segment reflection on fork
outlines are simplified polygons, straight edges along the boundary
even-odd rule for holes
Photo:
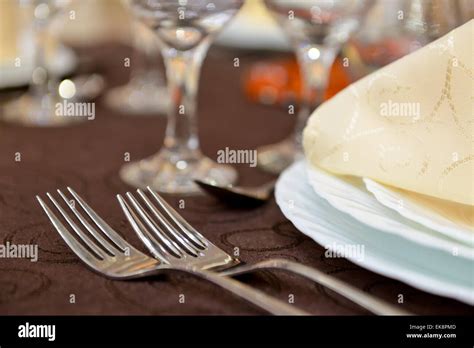
[[[67,212],[50,193],[46,193],[48,197],[67,224],[81,240],[76,239],[60,219],[38,195],[36,197],[52,224],[70,248],[86,265],[99,274],[109,278],[121,280],[153,276],[168,271],[176,271],[185,272],[209,281],[227,290],[272,314],[287,315],[303,315],[307,313],[237,281],[217,275],[213,273],[187,266],[186,263],[175,263],[173,258],[167,255],[158,260],[145,255],[127,242],[115,231],[72,189],[68,189],[74,200],[69,200],[63,192],[57,189],[57,192],[74,216]],[[75,205],[77,201],[83,212]]]
[[[252,272],[256,270],[273,269],[289,271],[314,281],[334,291],[373,313],[383,315],[406,315],[410,313],[364,292],[338,279],[328,275],[318,270],[292,261],[281,259],[270,259],[251,265],[242,265],[235,267],[240,261],[219,248],[201,234],[193,227],[157,193],[148,187],[149,198],[142,190],[138,189],[137,192],[141,199],[141,204],[129,191],[126,195],[129,203],[120,195],[116,195],[127,218],[138,236],[157,259],[162,260],[164,254],[174,259],[176,264],[195,269],[218,271],[221,275],[234,275]]]
[[[127,197],[129,201],[135,209],[134,211],[127,202],[120,194],[116,196],[128,220],[139,237],[157,259],[169,258],[173,258],[175,264],[196,269],[211,270],[215,271],[221,269],[232,267],[241,262],[216,246],[197,231],[183,218],[164,200],[156,193],[152,190],[149,190],[155,202],[157,202],[167,218],[162,213],[142,191],[138,189],[138,193],[149,210],[147,211],[131,193],[127,193]],[[140,217],[136,215],[135,210]]]

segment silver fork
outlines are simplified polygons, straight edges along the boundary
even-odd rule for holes
[[[167,271],[178,271],[185,272],[209,281],[225,289],[259,307],[273,314],[286,315],[307,315],[308,313],[239,282],[229,278],[225,278],[200,268],[191,268],[182,263],[175,263],[172,257],[164,257],[160,259],[155,259],[148,256],[136,249],[126,241],[115,231],[74,191],[67,187],[74,199],[70,201],[59,189],[57,192],[80,223],[80,227],[50,193],[46,194],[57,210],[83,243],[79,242],[57,216],[39,196],[36,197],[41,206],[57,231],[72,250],[85,264],[98,273],[109,278],[122,280],[154,276]],[[76,200],[93,223],[88,221],[75,205]]]
[[[161,261],[164,253],[174,252],[173,259],[176,265],[197,269],[214,271],[221,275],[230,276],[241,274],[263,269],[275,269],[289,271],[314,281],[332,290],[375,314],[386,315],[409,315],[410,313],[364,292],[346,283],[313,268],[291,261],[283,259],[271,259],[250,265],[241,264],[240,260],[231,256],[208,240],[193,227],[157,193],[149,187],[147,189],[153,201],[139,188],[137,192],[143,202],[141,203],[129,192],[125,193],[129,203],[119,194],[117,198],[123,210],[133,229],[155,258]]]

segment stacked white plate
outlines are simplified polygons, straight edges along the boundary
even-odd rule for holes
[[[474,230],[470,219],[450,220],[440,212],[428,209],[402,191],[381,184],[366,178],[362,179],[335,176],[307,165],[303,160],[294,164],[283,173],[277,183],[275,192],[276,200],[285,216],[300,230],[325,248],[334,249],[340,246],[352,246],[364,252],[343,254],[353,262],[367,269],[404,282],[412,286],[431,293],[453,298],[474,305]]]
[[[287,51],[292,50],[289,42],[282,30],[266,8],[262,0],[252,0],[245,2],[242,8],[239,12],[217,37],[216,43],[225,46],[243,49],[256,49],[260,50],[265,49],[270,50]]]
[[[31,77],[35,68],[32,49],[30,46],[26,52],[20,65],[16,67],[13,61],[6,63],[0,63],[0,89],[7,88],[14,88],[28,85],[30,83]],[[77,64],[77,59],[74,53],[70,48],[62,47],[57,50],[55,55],[49,58],[46,64],[46,67],[53,75],[58,76],[65,75],[73,71]]]

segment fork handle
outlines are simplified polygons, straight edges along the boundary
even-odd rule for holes
[[[274,315],[309,315],[311,314],[287,303],[242,283],[231,278],[224,277],[216,273],[200,270],[191,269],[182,267],[174,267],[169,269],[185,272],[206,280],[226,290]]]
[[[220,272],[219,275],[231,276],[251,272],[256,270],[269,269],[285,270],[299,275],[309,279],[332,290],[357,304],[375,314],[382,315],[412,315],[412,313],[399,308],[364,292],[338,279],[316,269],[291,261],[283,259],[269,259],[255,264],[238,266],[234,268]]]

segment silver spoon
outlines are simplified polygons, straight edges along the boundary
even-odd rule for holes
[[[232,205],[254,206],[266,202],[271,196],[275,186],[276,180],[273,180],[260,186],[254,187],[245,187],[229,185],[227,186],[220,186],[216,183],[212,181],[195,179],[194,182],[203,190],[227,204]]]

